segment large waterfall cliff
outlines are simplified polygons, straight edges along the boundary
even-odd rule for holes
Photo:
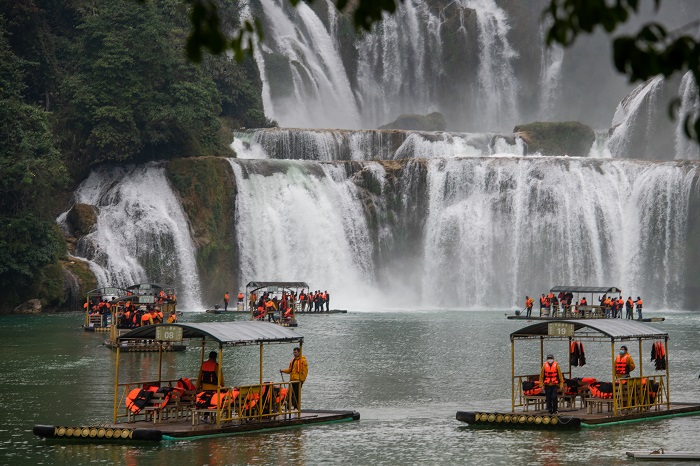
[[[544,48],[540,14],[545,2],[501,2],[494,0],[428,1],[406,0],[395,16],[388,17],[370,34],[356,35],[327,0],[291,7],[286,0],[252,0],[243,3],[243,14],[262,18],[267,39],[256,50],[267,117],[277,119],[284,128],[240,130],[232,138],[238,159],[182,159],[164,164],[95,170],[76,192],[76,201],[97,207],[99,217],[94,231],[80,239],[76,254],[89,259],[101,285],[125,285],[144,280],[170,282],[177,286],[185,310],[197,310],[220,301],[224,291],[236,292],[251,280],[303,280],[332,294],[332,306],[352,309],[421,308],[510,308],[557,285],[607,285],[621,287],[624,297],[641,295],[649,309],[699,308],[700,296],[700,197],[697,163],[681,159],[699,159],[697,146],[682,139],[677,123],[660,124],[668,99],[679,96],[685,112],[698,112],[697,87],[688,77],[665,85],[654,79],[633,90],[611,71],[596,39],[567,51]],[[524,140],[512,133],[514,126],[530,120],[579,120],[601,130],[587,158],[529,156]],[[440,110],[446,117],[449,132],[371,130],[405,113],[426,113]]]

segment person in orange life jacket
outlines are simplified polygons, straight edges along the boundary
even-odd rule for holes
[[[628,354],[626,346],[621,346],[619,353],[615,360],[615,370],[616,376],[622,378],[629,377],[630,372],[636,368],[635,364],[631,356]]]
[[[227,309],[230,298],[228,291],[227,291],[224,296],[225,311],[227,311]]]
[[[326,311],[329,312],[329,309],[330,295],[326,290],[325,293],[325,299]]]
[[[542,309],[546,307],[547,307],[547,299],[544,293],[543,293],[540,298],[539,316],[541,317],[542,315]]]
[[[526,296],[526,304],[525,302],[526,308],[526,316],[529,317],[531,316],[532,309],[534,302],[529,296]]]
[[[633,319],[633,313],[634,303],[632,300],[631,296],[629,296],[626,302],[626,319]]]
[[[175,311],[171,311],[167,320],[168,325],[169,324],[178,322],[177,321],[177,317]]]
[[[559,364],[555,361],[553,355],[549,354],[546,361],[543,365],[540,373],[539,382],[540,386],[544,386],[547,409],[550,414],[557,414],[558,410],[557,390],[558,388],[564,391],[564,379]]]
[[[642,320],[642,300],[639,296],[637,297],[636,306],[638,314],[638,319],[641,320]]]
[[[224,386],[224,377],[222,372],[220,379],[219,376],[219,365],[217,362],[217,352],[211,351],[209,354],[209,359],[203,362],[201,366],[197,380],[196,387],[199,390],[212,391],[216,391],[219,386]]]
[[[290,374],[290,378],[292,393],[292,406],[296,409],[300,409],[300,396],[301,388],[307,377],[308,373],[308,364],[306,358],[302,355],[299,347],[295,347],[293,350],[294,357],[291,361],[287,369],[281,369],[280,373]]]

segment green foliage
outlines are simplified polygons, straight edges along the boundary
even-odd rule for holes
[[[0,217],[3,227],[0,231],[0,288],[5,288],[17,275],[28,281],[35,278],[37,273],[45,266],[56,262],[65,249],[65,244],[54,222],[50,220],[40,219],[30,213],[24,215],[12,217]]]
[[[630,82],[643,81],[660,74],[666,77],[679,73],[692,72],[696,84],[700,84],[700,44],[694,36],[681,34],[680,30],[669,33],[660,23],[652,22],[645,25],[634,35],[623,35],[614,39],[613,44],[614,63],[617,70],[628,77]],[[609,33],[628,20],[630,15],[639,11],[640,0],[617,0],[610,5],[604,0],[550,0],[549,5],[544,12],[544,16],[552,22],[547,34],[547,44],[558,43],[564,46],[571,46],[581,33],[592,33],[598,25]],[[684,128],[688,137],[700,142],[700,115],[692,122],[692,115],[685,115],[684,120]],[[669,105],[669,113],[673,116],[680,101],[676,99]],[[697,21],[686,26],[697,30]],[[662,0],[653,0],[657,10]]]
[[[166,19],[177,14],[178,5],[167,2],[138,5],[122,1],[96,0],[90,15],[84,15],[79,26],[79,40],[74,54],[76,70],[62,85],[64,107],[61,112],[62,124],[68,131],[63,143],[78,155],[73,166],[83,167],[104,162],[127,162],[186,155],[200,155],[217,151],[220,105],[216,87],[202,69],[191,64],[181,55],[176,44],[181,30],[167,23]]]

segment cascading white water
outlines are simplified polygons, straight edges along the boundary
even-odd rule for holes
[[[395,160],[407,158],[419,158],[481,156],[497,154],[523,155],[525,150],[522,141],[511,134],[422,132],[395,130],[320,130],[277,128],[252,130],[234,133],[234,140],[232,146],[240,158],[253,158],[298,159],[324,161],[347,160]]]
[[[689,70],[682,79],[679,91],[679,97],[682,101],[678,112],[679,116],[675,133],[675,158],[681,160],[700,160],[700,146],[697,142],[690,139],[685,134],[684,127],[686,116],[692,123],[696,120],[700,114],[700,90],[692,74]]]
[[[664,81],[662,76],[658,76],[640,85],[619,104],[612,121],[613,133],[608,142],[608,147],[613,157],[645,158],[638,155],[633,147],[635,142],[642,138],[644,134],[654,134],[656,120],[654,113],[659,107],[659,98],[663,87]]]
[[[543,22],[539,26],[539,38],[542,45],[540,72],[540,88],[542,91],[540,95],[540,107],[542,115],[546,121],[554,119],[554,110],[555,104],[558,100],[561,89],[561,80],[562,64],[564,57],[564,50],[561,46],[554,44],[548,47],[546,44],[546,28],[549,26]]]
[[[509,28],[506,13],[497,6],[495,0],[466,0],[466,6],[477,10],[477,20],[479,31],[480,58],[478,71],[479,89],[477,96],[479,115],[479,125],[474,128],[483,131],[502,128],[512,124],[513,115],[519,115],[517,96],[518,86],[513,67],[513,61],[517,56],[517,52],[513,49],[508,40]]]
[[[160,283],[175,286],[180,309],[195,311],[202,310],[199,276],[196,263],[196,250],[190,236],[187,219],[165,176],[164,166],[151,163],[146,165],[129,168],[116,168],[93,171],[75,193],[75,202],[96,206],[99,210],[95,230],[79,240],[76,256],[87,259],[100,287],[111,286],[125,287],[143,282]]]
[[[358,189],[346,175],[342,166],[299,161],[262,161],[229,159],[235,176],[237,193],[235,214],[240,267],[239,284],[253,280],[274,281],[306,281],[315,289],[327,290],[332,294],[331,306],[353,304],[363,306],[362,296],[367,297],[373,278],[372,244]]]
[[[295,125],[310,127],[337,127],[356,128],[360,127],[359,113],[344,66],[338,52],[336,42],[325,28],[322,22],[306,3],[301,2],[296,9],[290,8],[285,0],[262,0],[261,4],[263,11],[270,43],[265,43],[263,53],[255,54],[266,85],[264,90],[267,94],[264,98],[266,116],[288,125],[293,121]],[[270,96],[270,71],[264,52],[280,54],[291,66],[292,81],[293,91],[286,97],[274,99]]]

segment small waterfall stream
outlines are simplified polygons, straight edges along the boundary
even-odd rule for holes
[[[196,264],[196,250],[190,235],[187,219],[177,197],[170,188],[162,164],[151,163],[137,167],[104,169],[92,172],[75,193],[75,202],[93,205],[99,209],[95,231],[81,238],[77,245],[75,255],[87,259],[100,287],[111,286],[125,287],[142,282],[161,283],[176,287],[180,308],[187,310],[202,310],[199,276]]]

